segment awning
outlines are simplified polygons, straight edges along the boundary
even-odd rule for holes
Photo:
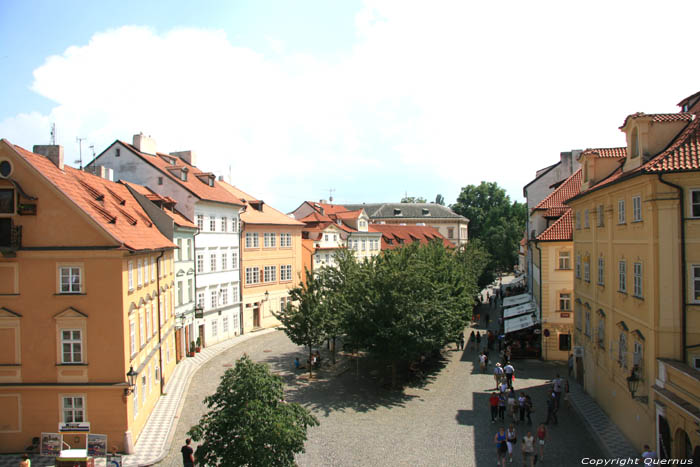
[[[522,294],[514,296],[508,297],[503,298],[503,307],[505,308],[522,304],[531,301],[530,295],[526,293],[527,294]]]
[[[527,314],[519,316],[504,321],[504,330],[505,334],[511,333],[517,331],[528,328],[537,324],[536,319],[530,314]]]
[[[515,306],[510,307],[504,310],[503,317],[505,320],[510,319],[525,314],[531,313],[536,310],[536,306],[535,306],[534,302],[527,302],[527,303]]]

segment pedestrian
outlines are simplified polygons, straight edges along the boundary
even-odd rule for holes
[[[480,369],[482,373],[485,372],[486,368],[487,357],[485,353],[482,352],[479,356],[480,365]]]
[[[499,392],[503,394],[504,394],[507,392],[508,388],[507,382],[503,379],[502,379],[500,384],[499,387]]]
[[[644,451],[641,455],[642,459],[657,459],[658,457],[656,452],[652,450],[651,449],[648,444],[644,444]],[[648,465],[652,463],[647,464],[645,461],[644,463]]]
[[[504,368],[504,371],[508,385],[508,387],[512,389],[513,388],[512,383],[513,378],[514,374],[514,368],[510,362],[511,361],[508,361]]]
[[[191,439],[187,438],[184,446],[182,446],[181,451],[183,459],[183,463],[184,467],[194,467],[194,451],[191,445]]]
[[[513,424],[511,423],[506,433],[506,438],[509,460],[510,463],[514,462],[512,456],[513,454],[513,448],[517,442],[517,433],[515,429]]]
[[[295,357],[294,364],[296,370],[298,370],[300,367],[300,362],[298,357]]]
[[[494,443],[496,444],[497,452],[497,465],[504,467],[506,462],[506,457],[508,450],[505,431],[503,427],[500,427],[494,438]]]
[[[553,391],[555,394],[557,401],[557,406],[560,402],[563,385],[562,379],[561,379],[559,374],[558,373],[553,381],[552,380],[553,386]]]
[[[508,393],[507,398],[507,404],[508,412],[514,422],[517,420],[517,398],[515,393],[513,389],[511,388]]]
[[[534,441],[534,437],[529,430],[523,438],[523,442],[521,447],[524,466],[534,467],[534,458],[535,452]]]
[[[464,350],[465,341],[464,332],[462,331],[459,336],[458,347],[459,350]]]
[[[31,467],[31,461],[28,454],[26,454],[26,453],[22,455],[21,460],[19,464],[19,467]]]
[[[493,332],[489,331],[488,332],[488,347],[489,349],[493,349],[493,345],[495,341],[495,336]],[[487,321],[487,325],[488,327],[488,323]]]
[[[476,343],[475,338],[475,334],[473,330],[472,329],[469,339],[471,350],[475,350]]]
[[[496,389],[498,389],[499,385],[504,373],[500,363],[496,363],[496,365],[494,369],[494,378],[496,386]]]
[[[539,460],[544,460],[544,453],[545,441],[547,437],[547,430],[544,424],[540,424],[537,430],[537,443],[539,448]],[[535,458],[535,463],[537,462],[538,458],[536,455]]]
[[[481,340],[481,336],[479,331],[477,331],[476,334],[476,343],[477,349],[480,349]]]
[[[512,356],[512,350],[510,345],[508,345],[506,346],[505,355],[505,359],[506,361],[510,361]]]
[[[506,396],[504,393],[500,393],[499,395],[498,410],[499,419],[503,422],[505,417],[506,399],[507,401]]]
[[[528,421],[528,425],[532,425],[531,413],[534,411],[534,407],[530,396],[526,394],[526,406],[525,404],[526,416]]]
[[[491,418],[492,423],[495,423],[497,418],[498,418],[498,408],[499,400],[498,393],[494,392],[493,392],[489,399]]]
[[[570,354],[568,358],[568,376],[571,377],[574,367],[574,361],[573,354]]]
[[[548,425],[552,421],[556,425],[558,421],[556,413],[556,397],[553,392],[552,392],[547,399],[546,403],[547,405],[547,418],[545,424]]]
[[[519,420],[519,422],[524,422],[525,417],[527,400],[526,396],[524,392],[521,392],[520,396],[518,398]]]

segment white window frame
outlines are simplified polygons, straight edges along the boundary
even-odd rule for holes
[[[598,259],[598,285],[604,285],[604,257],[600,256]]]
[[[137,263],[137,287],[140,288],[143,286],[142,269],[142,260],[138,258]]]
[[[626,260],[618,260],[618,291],[623,293],[627,293],[626,282]]]
[[[694,197],[697,192],[699,199],[700,197],[700,189],[689,189],[689,207],[690,211],[689,213],[689,217],[696,218],[700,218],[700,199],[697,200],[699,202],[695,202]],[[695,209],[697,206],[697,210]]]
[[[61,362],[63,364],[80,364],[85,362],[84,355],[83,330],[78,328],[62,328],[59,330],[60,336]],[[69,351],[66,353],[66,345],[69,345]],[[67,332],[71,334],[67,337],[63,334]],[[78,332],[78,337],[76,340],[74,333]],[[66,357],[67,353],[70,357],[67,361]],[[79,358],[76,359],[75,354],[79,354]]]
[[[259,248],[259,236],[257,232],[246,232],[245,239],[245,248]]]
[[[589,217],[589,209],[585,209],[584,214],[584,227],[585,229],[589,229],[590,228]]]
[[[78,266],[59,266],[59,293],[64,294],[78,294],[82,293],[82,286],[83,282],[82,277],[82,267]],[[64,285],[64,278],[68,280]],[[77,282],[75,281],[76,275],[77,271]],[[64,286],[67,286],[67,290],[64,290]]]
[[[228,219],[226,216],[222,216],[221,219],[221,231],[223,232],[227,232],[228,230]]]
[[[604,227],[604,206],[602,205],[598,205],[597,208],[597,226],[600,227]]]
[[[200,231],[204,231],[204,215],[200,214],[197,214],[196,218],[197,226],[199,230]]]
[[[590,282],[590,258],[589,260],[583,262],[584,281],[589,282]]]
[[[643,344],[635,339],[633,347],[633,366],[635,366],[641,371],[643,368],[643,355],[644,353],[643,348]]]
[[[585,318],[584,327],[584,334],[589,337],[591,337],[591,314],[590,310],[586,310],[584,314],[584,320]]]
[[[209,220],[210,220],[209,225],[210,232],[216,232],[216,216],[212,215]]]
[[[641,222],[642,220],[641,196],[637,195],[632,197],[633,209],[633,217],[632,221],[635,222]]]
[[[217,308],[219,306],[218,299],[219,292],[216,290],[211,290],[210,293],[210,308],[213,309]]]
[[[203,309],[205,308],[205,293],[203,292],[197,292],[197,307]]]
[[[571,310],[571,303],[572,297],[570,292],[560,292],[559,295],[559,311],[570,312]]]
[[[643,267],[641,262],[634,262],[633,265],[633,296],[639,298],[643,298]]]
[[[264,266],[263,275],[263,281],[266,283],[276,282],[277,280],[277,270],[276,266],[272,265],[267,265],[269,266]]]
[[[597,333],[597,343],[598,347],[603,348],[604,348],[605,344],[605,319],[603,316],[599,316],[599,319]]]
[[[276,234],[273,232],[265,232],[264,235],[264,248],[275,248],[276,246]]]
[[[63,423],[82,423],[87,421],[86,399],[85,395],[72,394],[68,395],[61,395],[61,419]],[[80,400],[79,404],[75,403]]]
[[[220,301],[221,305],[224,306],[228,304],[228,287],[222,287],[220,290],[220,296],[221,294]]]
[[[690,267],[689,282],[690,280],[689,286],[691,290],[692,295],[691,301],[694,303],[700,303],[700,264],[691,264]]]
[[[618,224],[626,224],[626,210],[625,201],[624,199],[620,199],[619,201],[618,199]]]
[[[150,279],[152,283],[153,282],[156,280],[156,257],[154,256],[155,257],[151,257],[151,270],[150,275],[151,275]]]
[[[133,319],[132,321],[131,319],[129,326],[130,332],[130,355],[133,356],[137,353],[138,349],[137,350],[136,333],[136,324]]]
[[[222,331],[224,335],[227,334],[228,334],[228,316],[224,316],[222,319]]]
[[[228,254],[227,256],[226,252],[223,252],[221,258],[221,269],[222,271],[226,271],[228,268],[228,263],[227,265],[228,258]]]
[[[560,251],[558,254],[558,269],[563,270],[570,270],[571,268],[571,252],[569,251]]]
[[[212,337],[217,337],[218,333],[218,319],[213,319],[211,322],[211,333]]]
[[[581,255],[576,255],[575,262],[575,276],[577,279],[581,279]]]
[[[575,214],[575,226],[576,230],[580,230],[581,228],[581,215],[580,211],[576,211]]]
[[[236,251],[232,251],[234,252],[231,252],[232,269],[234,269],[234,270],[239,268],[238,261],[238,254]]]
[[[133,265],[134,267],[133,261],[128,261],[128,287],[129,291],[133,291],[134,289],[134,276]]]
[[[140,348],[143,348],[146,344],[148,339],[147,335],[146,324],[146,316],[149,312],[145,309],[139,311],[139,327],[140,335],[139,333]]]
[[[260,271],[259,267],[248,267],[245,271],[246,285],[252,285],[260,283]]]
[[[196,273],[203,273],[204,271],[204,254],[197,254],[196,257]]]
[[[211,253],[210,256],[210,271],[213,272],[217,271],[217,254],[215,253]]]
[[[622,368],[627,368],[627,337],[625,331],[621,331],[619,336],[618,343],[618,363]]]

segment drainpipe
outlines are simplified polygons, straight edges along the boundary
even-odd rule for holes
[[[161,320],[160,279],[160,259],[164,257],[165,250],[163,250],[156,260],[157,273],[156,275],[158,295],[157,306],[158,310],[158,341],[159,345],[158,349],[159,357],[160,376],[159,380],[160,384],[160,394],[163,395],[164,393],[164,381],[163,374],[162,353],[161,330],[162,325]]]
[[[244,307],[243,292],[242,281],[243,279],[241,275],[243,274],[242,268],[243,264],[242,258],[243,252],[242,243],[243,236],[244,222],[240,218],[241,211],[239,211],[239,222],[238,235],[239,245],[238,243],[239,252],[238,256],[239,262],[239,302],[240,334],[243,335],[244,333]]]
[[[685,225],[686,217],[684,214],[684,194],[683,190],[680,186],[665,180],[662,177],[663,173],[658,173],[658,180],[662,183],[678,190],[680,205],[680,211],[679,216],[681,240],[681,263],[682,285],[681,289],[682,299],[681,330],[681,338],[682,360],[684,364],[688,364],[687,357],[687,342],[686,338],[687,328],[687,285],[686,256]]]
[[[543,323],[542,316],[542,303],[543,299],[542,294],[542,252],[539,246],[537,241],[532,242],[539,253],[539,265],[540,263],[539,272],[539,289],[540,311],[540,322],[541,328]],[[545,348],[544,343],[544,333],[542,328],[540,333],[541,345],[542,350]]]

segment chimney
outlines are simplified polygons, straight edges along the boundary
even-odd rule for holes
[[[155,155],[156,153],[156,144],[155,140],[150,137],[143,134],[144,133],[140,133],[133,136],[133,146],[138,150],[143,153]]]
[[[224,177],[223,175],[219,175],[218,179],[221,183],[222,182],[224,181]]]
[[[33,145],[33,152],[44,156],[51,160],[59,169],[64,170],[64,151],[62,146],[58,145]]]
[[[197,160],[196,152],[191,150],[187,150],[189,151],[184,151],[172,152],[169,154],[179,158],[186,162],[192,166],[196,166]]]

